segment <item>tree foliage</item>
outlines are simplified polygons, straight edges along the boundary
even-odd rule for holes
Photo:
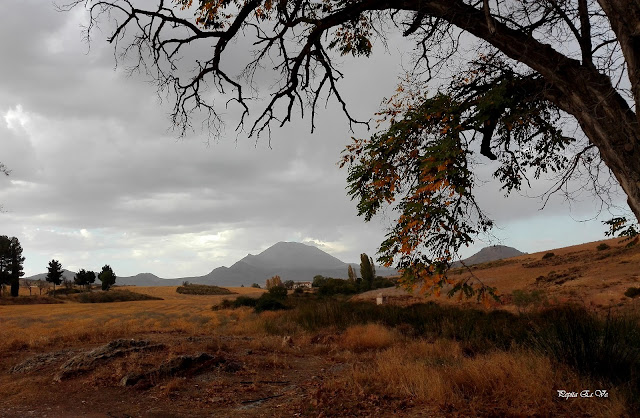
[[[17,297],[19,293],[20,281],[19,283],[20,277],[24,276],[23,265],[25,259],[22,255],[23,249],[17,237],[9,237],[3,234],[0,238],[0,284],[5,285],[10,285],[11,291],[11,296]]]
[[[87,271],[84,269],[80,269],[76,274],[74,278],[75,284],[79,286],[83,286],[89,289],[96,279],[96,274],[92,271]]]
[[[367,254],[363,253],[360,257],[361,258],[360,269],[360,274],[362,280],[360,284],[360,290],[364,291],[372,289],[373,283],[375,276],[375,270],[373,260]]]
[[[494,225],[475,201],[477,154],[498,163],[493,173],[507,195],[543,175],[553,175],[557,183],[544,196],[562,192],[568,199],[585,187],[597,194],[610,188],[608,170],[626,194],[636,220],[640,219],[640,121],[637,111],[640,104],[640,4],[635,0],[543,0],[539,1],[413,0],[397,2],[378,0],[298,0],[290,1],[254,0],[191,0],[157,1],[154,6],[132,0],[89,1],[75,0],[65,9],[84,3],[90,14],[87,37],[106,19],[114,23],[109,40],[123,56],[134,58],[132,71],[147,71],[157,83],[161,94],[173,96],[172,121],[182,134],[191,129],[194,116],[203,115],[209,129],[218,135],[223,122],[219,112],[236,103],[241,114],[238,128],[257,136],[291,120],[296,108],[310,113],[312,132],[317,105],[333,97],[351,124],[371,124],[352,115],[340,91],[339,56],[369,57],[376,43],[383,44],[391,31],[399,30],[416,48],[405,82],[381,110],[377,132],[348,146],[341,162],[349,167],[349,194],[358,201],[358,212],[368,220],[388,204],[399,213],[396,223],[380,248],[381,262],[401,268],[406,285],[422,284],[423,290],[437,292],[445,285],[470,296],[476,289],[483,301],[491,291],[480,283],[452,282],[445,273],[460,248]],[[239,40],[254,47],[242,71],[233,74],[227,60]],[[255,83],[256,75],[268,66],[280,77],[270,90]],[[212,46],[211,53],[193,61],[183,60],[200,45]],[[625,225],[625,216],[609,225],[634,235],[638,227]],[[562,128],[569,116],[579,126],[575,133]],[[569,190],[569,179],[581,178],[578,190]],[[253,103],[264,103],[250,118]],[[429,82],[446,80],[435,90]],[[256,96],[268,96],[264,102],[255,101]],[[471,49],[479,54],[461,56]]]
[[[62,265],[58,260],[52,259],[48,265],[48,270],[47,274],[45,278],[46,281],[52,283],[54,286],[54,295],[55,293],[56,286],[62,284],[63,272]]]
[[[279,275],[275,275],[266,281],[266,287],[267,289],[271,289],[274,287],[284,287],[284,286],[281,279]]]
[[[102,282],[102,290],[108,290],[115,284],[117,277],[112,269],[109,265],[104,265],[102,269],[97,278]]]
[[[351,265],[349,263],[347,272],[348,274],[348,280],[351,282],[355,283],[357,279],[357,277],[355,271]]]

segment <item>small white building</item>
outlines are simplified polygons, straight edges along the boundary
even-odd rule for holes
[[[311,289],[312,287],[312,282],[310,281],[305,281],[303,282],[294,282],[293,289],[301,288],[303,289],[308,288],[306,289]]]

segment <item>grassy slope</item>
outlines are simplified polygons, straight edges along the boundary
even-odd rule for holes
[[[605,308],[622,305],[634,309],[640,304],[640,299],[631,299],[624,296],[625,289],[640,286],[640,245],[627,249],[624,244],[619,243],[620,239],[610,239],[520,256],[508,259],[472,266],[472,273],[488,285],[496,287],[501,295],[509,295],[515,290],[542,290],[550,300],[560,303],[573,302],[592,308]],[[378,293],[399,297],[406,297],[410,294],[401,289],[375,290],[358,296],[359,299],[374,299]],[[541,276],[547,277],[554,272],[561,275],[567,273],[572,279],[561,284],[536,282],[537,278]],[[455,279],[469,277],[470,273],[461,268],[457,276],[455,269],[451,277]],[[438,298],[428,298],[443,303],[457,303],[444,297]],[[602,243],[608,244],[611,248],[600,252],[595,248]],[[541,259],[548,252],[552,252],[556,255],[548,259]]]

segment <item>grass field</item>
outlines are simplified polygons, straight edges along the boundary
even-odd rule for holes
[[[289,310],[257,313],[252,308],[212,309],[224,300],[244,295],[259,297],[265,291],[252,288],[230,288],[238,294],[219,296],[178,294],[175,287],[123,287],[131,291],[164,299],[82,305],[61,296],[64,303],[47,305],[0,305],[0,417],[39,416],[46,410],[48,416],[363,416],[578,416],[601,417],[633,416],[640,403],[640,327],[635,309],[639,299],[624,297],[623,291],[635,282],[639,258],[637,249],[596,250],[592,243],[581,248],[554,250],[556,258],[542,259],[538,253],[474,269],[475,273],[504,286],[504,294],[541,289],[554,303],[533,305],[520,309],[511,304],[488,310],[452,306],[451,302],[375,306],[371,302],[303,295],[288,296]],[[78,355],[85,355],[121,338],[148,342],[161,348],[154,351],[133,351],[100,361],[66,380],[56,381],[61,369]],[[536,278],[572,269],[583,264],[580,274],[568,282],[536,285]],[[610,312],[591,302],[603,290],[611,307],[622,303],[628,309]],[[577,293],[587,301],[578,307],[565,308],[559,296]],[[125,377],[141,373],[150,376],[143,384],[125,388],[121,383]],[[558,390],[570,393],[605,391],[607,396],[561,398]],[[204,352],[210,357],[201,366],[188,364]],[[168,365],[185,363],[185,369],[164,373]],[[16,368],[30,371],[11,372]]]
[[[156,332],[179,331],[194,333],[209,332],[218,325],[217,315],[211,310],[211,306],[220,303],[226,296],[183,295],[176,292],[176,287],[125,287],[129,290],[162,298],[162,300],[100,304],[92,304],[68,303],[52,305],[22,305],[0,306],[0,317],[2,321],[0,351],[21,348],[37,348],[60,343],[87,342],[100,341],[110,338],[119,338],[143,332]],[[239,294],[260,296],[264,291],[252,288],[230,288]]]

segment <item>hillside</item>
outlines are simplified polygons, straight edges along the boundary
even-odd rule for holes
[[[31,280],[35,281],[40,280],[46,280],[47,273],[41,273],[31,276],[22,278],[24,279],[22,280]],[[63,273],[62,275],[64,279],[73,280],[74,276],[77,273],[69,270],[63,269]]]
[[[630,305],[636,306],[640,302],[640,298],[634,299],[624,296],[625,291],[630,287],[640,287],[640,245],[628,247],[617,238],[566,247],[473,265],[470,269],[458,268],[450,271],[451,279],[458,280],[476,277],[488,286],[495,287],[508,306],[512,300],[513,291],[539,291],[552,303],[572,302],[600,309]],[[415,296],[402,289],[383,289],[387,296],[401,298],[411,298]],[[357,296],[363,299],[373,299],[380,290]],[[431,297],[441,303],[458,303],[453,299]],[[415,301],[424,299],[419,294]]]

